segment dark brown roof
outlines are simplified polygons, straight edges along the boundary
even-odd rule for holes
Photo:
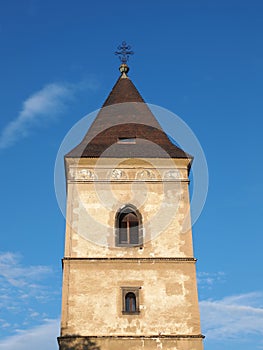
[[[106,100],[101,108],[111,105],[119,103],[132,102],[145,102],[133,83],[132,82],[126,75],[124,78],[120,76]]]
[[[172,143],[165,133],[136,88],[126,74],[123,74],[117,81],[109,95],[81,143],[66,155],[66,157],[79,158],[101,157],[110,158],[141,158],[192,158],[191,156]],[[124,138],[129,139],[134,139],[127,142],[122,142]]]

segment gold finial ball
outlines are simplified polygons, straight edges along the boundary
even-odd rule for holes
[[[119,68],[119,69],[122,75],[123,74],[127,74],[129,72],[129,68],[127,64],[123,63]]]

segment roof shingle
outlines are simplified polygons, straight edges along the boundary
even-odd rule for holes
[[[66,157],[75,158],[98,158],[102,157],[111,158],[187,158],[193,159],[191,156],[172,143],[161,127],[157,120],[130,79],[124,73],[117,81],[91,126],[80,144],[67,154]],[[120,138],[132,138],[136,141],[125,145],[119,142]]]

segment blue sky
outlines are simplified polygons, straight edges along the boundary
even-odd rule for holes
[[[262,235],[262,194],[261,165],[262,139],[263,24],[262,17],[263,5],[261,1],[206,0],[164,1],[90,1],[13,0],[1,2],[0,21],[0,45],[1,51],[0,80],[1,94],[0,115],[1,199],[0,292],[0,350],[36,348],[56,350],[61,298],[61,262],[64,240],[64,219],[57,205],[53,182],[54,164],[59,147],[65,135],[78,120],[101,106],[118,77],[119,61],[113,53],[120,42],[125,40],[132,45],[135,54],[130,60],[130,76],[146,101],[168,109],[180,116],[191,128],[201,143],[207,160],[210,180],[207,201],[203,212],[194,227],[194,240],[198,274],[202,329],[206,337],[205,350],[263,349],[263,322]]]

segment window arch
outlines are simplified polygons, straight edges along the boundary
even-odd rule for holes
[[[134,293],[132,292],[130,292],[125,295],[125,311],[128,312],[136,312],[136,297]]]
[[[142,244],[141,225],[141,216],[139,212],[133,205],[128,205],[121,209],[120,209],[116,216],[116,221],[115,225],[116,229],[116,246],[134,246]]]
[[[122,291],[122,314],[127,315],[137,315],[140,313],[139,300],[139,291],[142,287],[121,287]]]

